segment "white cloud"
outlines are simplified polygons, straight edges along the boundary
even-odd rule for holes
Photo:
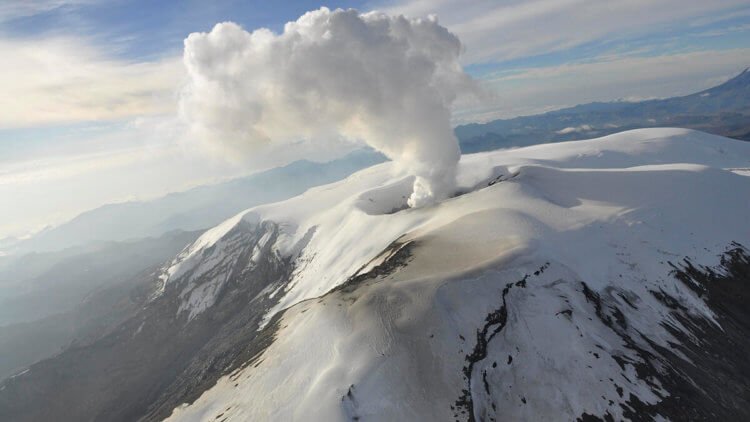
[[[575,127],[567,127],[558,131],[554,133],[561,134],[578,133],[583,132],[587,132],[593,130],[593,126],[586,124]]]
[[[0,98],[0,129],[26,127],[55,123],[119,119],[123,117],[173,112],[175,108],[175,94],[184,74],[178,58],[170,58],[155,62],[132,62],[110,58],[99,49],[80,39],[70,38],[51,38],[53,39],[0,40],[0,55],[3,59],[0,76],[3,86]]]
[[[148,122],[141,127],[118,128],[102,136],[122,138],[115,148],[102,147],[100,153],[78,150],[57,158],[29,160],[9,164],[0,157],[0,198],[13,198],[14,206],[1,209],[0,233],[62,220],[86,209],[133,195],[142,198],[285,163],[303,156],[322,160],[344,150],[339,139],[327,138],[327,142],[278,143],[258,148],[247,158],[228,167],[227,162],[208,159],[196,145],[177,144],[179,129],[165,135]],[[0,129],[29,127],[86,121],[129,120],[138,116],[171,115],[176,107],[174,93],[182,84],[185,70],[177,57],[154,61],[128,61],[111,57],[110,51],[79,38],[56,37],[45,39],[0,39],[0,85]],[[438,13],[441,23],[457,34],[467,49],[466,62],[491,61],[555,51],[583,43],[665,28],[682,18],[697,26],[748,15],[747,10],[730,10],[747,1],[721,0],[710,2],[692,0],[634,1],[549,0],[515,1],[471,0],[458,2],[445,0],[414,0],[389,10],[416,16]],[[737,49],[729,51],[709,51],[654,57],[626,57],[615,55],[597,58],[592,62],[520,70],[513,74],[491,76],[485,84],[498,92],[495,102],[454,112],[455,123],[535,113],[591,101],[607,101],[617,98],[654,98],[694,92],[720,82],[746,67],[750,49]],[[76,6],[89,0],[0,1],[0,22]],[[222,71],[237,72],[236,77],[256,78],[277,67],[251,72],[229,66]],[[151,137],[168,139],[167,144],[145,142],[129,149],[128,143]],[[298,125],[300,117],[280,123]],[[313,113],[304,117],[313,121]]]
[[[458,39],[432,19],[408,19],[376,13],[360,14],[354,10],[330,10],[323,8],[306,14],[285,26],[283,33],[276,35],[264,28],[249,33],[233,23],[218,23],[210,33],[193,33],[185,41],[184,60],[190,79],[181,102],[181,111],[198,136],[240,152],[270,142],[298,139],[323,139],[340,134],[347,138],[362,140],[391,158],[417,177],[409,204],[417,205],[450,195],[455,182],[455,168],[460,152],[450,124],[450,108],[457,96],[473,92],[474,86],[458,62],[461,47]]]
[[[562,50],[590,42],[662,30],[679,21],[705,19],[706,15],[723,13],[727,16],[736,16],[735,8],[747,7],[747,0],[661,0],[656,2],[651,0],[514,0],[500,2],[495,0],[437,1],[413,0],[398,4],[390,3],[380,4],[388,13],[402,13],[412,16],[424,16],[428,14],[437,14],[443,24],[458,35],[467,47],[465,61],[469,63],[504,60]]]

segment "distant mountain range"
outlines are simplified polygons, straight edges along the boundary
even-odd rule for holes
[[[0,240],[0,258],[4,251],[19,255],[30,252],[54,251],[95,242],[122,241],[161,236],[165,233],[176,230],[191,231],[209,228],[237,213],[252,206],[279,201],[301,194],[309,188],[339,180],[359,170],[386,160],[384,156],[371,150],[359,150],[339,159],[324,163],[301,160],[277,168],[217,184],[200,186],[183,192],[172,193],[154,200],[109,204],[83,213],[66,223],[47,229],[24,240],[8,239]]]
[[[147,238],[135,241],[99,243],[52,252],[27,254],[7,264],[0,271],[0,375],[0,380],[38,360],[51,356],[75,340],[80,342],[92,337],[97,337],[134,314],[144,300],[142,290],[147,287],[148,276],[188,244],[196,239],[201,232],[180,232],[174,231],[157,238]]]
[[[593,138],[631,129],[654,127],[678,127],[694,129],[742,140],[750,140],[750,69],[746,69],[741,74],[718,86],[686,96],[638,102],[596,102],[536,115],[503,120],[497,120],[482,124],[470,124],[457,127],[455,131],[461,143],[462,153],[469,153],[537,144]]]

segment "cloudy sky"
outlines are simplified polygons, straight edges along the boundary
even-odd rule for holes
[[[454,111],[454,123],[481,121],[534,113],[592,101],[630,100],[686,94],[720,83],[750,65],[750,4],[745,0],[469,0],[457,1],[441,0],[325,2],[304,1],[284,2],[225,0],[209,1],[91,0],[5,0],[0,3],[0,141],[0,236],[21,235],[70,218],[82,211],[110,202],[149,198],[201,184],[245,174],[302,157],[318,160],[329,158],[330,149],[303,145],[293,149],[277,147],[235,159],[207,154],[184,138],[176,117],[178,94],[187,77],[181,61],[184,38],[192,32],[209,31],[217,22],[234,21],[249,31],[263,26],[280,33],[285,23],[321,6],[379,10],[415,17],[433,14],[463,41],[465,50],[461,60],[465,70],[495,95],[481,104],[459,104]]]

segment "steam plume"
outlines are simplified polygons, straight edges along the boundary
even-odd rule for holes
[[[410,19],[377,13],[361,14],[355,10],[330,10],[322,8],[285,25],[283,33],[275,34],[265,28],[250,33],[231,22],[217,24],[210,33],[192,33],[185,39],[184,62],[190,78],[180,101],[181,113],[197,136],[233,148],[245,148],[269,142],[302,138],[313,139],[339,134],[352,139],[360,139],[384,154],[416,176],[413,193],[409,199],[409,206],[418,207],[449,196],[455,187],[455,172],[460,150],[450,124],[450,108],[459,93],[473,90],[473,83],[459,65],[460,41],[434,18]]]

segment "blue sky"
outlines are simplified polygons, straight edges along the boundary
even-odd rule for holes
[[[109,202],[152,197],[203,183],[225,179],[298,158],[325,159],[314,150],[274,151],[270,156],[254,157],[239,164],[196,156],[180,138],[175,117],[176,99],[184,76],[181,61],[182,41],[190,32],[209,31],[216,22],[235,21],[248,30],[265,27],[280,33],[285,23],[321,6],[378,10],[415,16],[437,15],[441,23],[459,36],[465,47],[463,65],[494,96],[483,104],[464,104],[453,112],[456,123],[530,114],[592,101],[629,100],[687,94],[719,83],[750,65],[750,4],[745,0],[611,0],[606,2],[590,0],[402,0],[339,2],[294,1],[290,2],[244,1],[6,0],[0,4],[0,51],[6,65],[0,71],[0,235],[21,234],[63,221],[82,211]]]
[[[40,4],[49,4],[50,8],[41,8],[40,12],[28,15],[20,13],[5,22],[5,33],[10,36],[25,37],[46,36],[64,33],[87,37],[97,43],[114,46],[114,56],[139,60],[173,54],[181,54],[183,40],[188,33],[199,31],[209,31],[217,22],[233,21],[248,29],[266,27],[279,32],[285,23],[298,17],[307,11],[319,8],[322,3],[308,0],[281,2],[229,0],[217,1],[194,0],[178,1],[121,0],[101,1],[41,1]],[[364,2],[333,1],[324,3],[328,8],[363,8]]]

